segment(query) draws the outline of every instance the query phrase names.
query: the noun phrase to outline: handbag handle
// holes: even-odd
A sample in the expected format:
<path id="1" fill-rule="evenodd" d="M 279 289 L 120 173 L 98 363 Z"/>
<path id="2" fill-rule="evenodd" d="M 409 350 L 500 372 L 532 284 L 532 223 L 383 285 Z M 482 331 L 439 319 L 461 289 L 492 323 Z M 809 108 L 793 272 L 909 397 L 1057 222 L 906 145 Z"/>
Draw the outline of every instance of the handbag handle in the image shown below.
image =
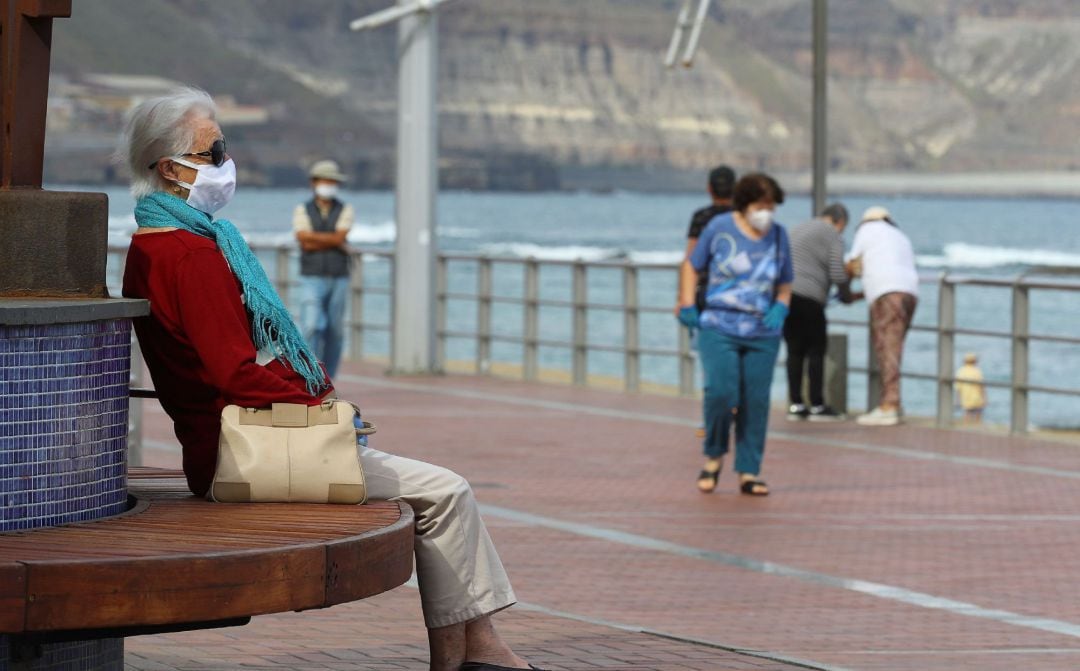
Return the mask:
<path id="1" fill-rule="evenodd" d="M 362 427 L 356 429 L 356 433 L 357 437 L 369 435 L 376 433 L 376 426 L 372 423 L 367 421 L 361 420 Z M 355 417 L 360 417 L 361 413 L 360 408 L 355 403 L 341 399 L 334 399 L 337 401 L 347 403 L 353 407 L 355 415 Z"/>

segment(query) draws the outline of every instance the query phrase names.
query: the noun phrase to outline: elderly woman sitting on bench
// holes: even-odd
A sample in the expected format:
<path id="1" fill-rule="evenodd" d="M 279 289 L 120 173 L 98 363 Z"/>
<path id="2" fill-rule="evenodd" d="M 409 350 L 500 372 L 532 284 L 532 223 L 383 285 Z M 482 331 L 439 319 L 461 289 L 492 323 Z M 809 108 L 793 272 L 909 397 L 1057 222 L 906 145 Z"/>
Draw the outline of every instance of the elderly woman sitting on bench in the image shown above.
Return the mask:
<path id="1" fill-rule="evenodd" d="M 140 103 L 128 115 L 120 153 L 131 170 L 137 229 L 129 248 L 122 294 L 150 300 L 151 315 L 136 321 L 135 329 L 162 406 L 171 418 L 183 452 L 183 468 L 191 492 L 205 495 L 215 470 L 221 409 L 228 404 L 265 408 L 276 402 L 316 405 L 333 389 L 252 253 L 232 224 L 212 216 L 230 200 L 236 187 L 236 170 L 217 122 L 215 102 L 202 90 L 185 89 Z M 446 469 L 361 446 L 359 451 L 370 497 L 405 501 L 414 509 L 416 569 L 431 652 L 432 671 L 489 671 L 533 668 L 514 653 L 495 631 L 490 615 L 515 603 L 513 590 L 480 516 L 468 482 Z"/>

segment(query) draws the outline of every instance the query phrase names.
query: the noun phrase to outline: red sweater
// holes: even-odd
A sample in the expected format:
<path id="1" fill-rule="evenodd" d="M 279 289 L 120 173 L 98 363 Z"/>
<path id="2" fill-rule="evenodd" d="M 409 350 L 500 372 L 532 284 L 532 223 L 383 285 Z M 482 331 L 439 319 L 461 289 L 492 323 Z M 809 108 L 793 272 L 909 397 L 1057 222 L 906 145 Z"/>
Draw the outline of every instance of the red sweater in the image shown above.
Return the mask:
<path id="1" fill-rule="evenodd" d="M 127 258 L 123 284 L 123 296 L 150 300 L 150 316 L 134 320 L 135 330 L 162 407 L 174 422 L 174 432 L 183 449 L 183 466 L 190 490 L 201 497 L 209 488 L 216 466 L 221 409 L 232 403 L 244 407 L 268 407 L 273 401 L 316 405 L 320 399 L 307 393 L 304 378 L 277 359 L 264 366 L 257 364 L 249 317 L 243 304 L 240 286 L 214 241 L 180 230 L 134 235 Z"/>

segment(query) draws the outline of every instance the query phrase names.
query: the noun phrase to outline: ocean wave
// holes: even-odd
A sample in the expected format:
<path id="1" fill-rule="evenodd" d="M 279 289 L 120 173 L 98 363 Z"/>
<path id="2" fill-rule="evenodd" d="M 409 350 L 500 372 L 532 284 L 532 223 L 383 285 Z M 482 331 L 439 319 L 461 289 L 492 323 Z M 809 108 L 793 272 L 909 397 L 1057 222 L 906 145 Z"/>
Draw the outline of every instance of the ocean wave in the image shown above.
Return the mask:
<path id="1" fill-rule="evenodd" d="M 1063 268 L 1080 268 L 1080 254 L 1053 250 L 1033 249 L 1022 249 L 975 245 L 967 243 L 949 243 L 944 246 L 940 255 L 917 255 L 917 265 L 926 268 L 960 268 L 985 269 L 1014 266 L 1025 266 Z"/>
<path id="2" fill-rule="evenodd" d="M 443 236 L 462 239 L 472 239 L 482 237 L 484 233 L 479 229 L 462 227 L 446 226 L 439 226 L 438 231 L 439 236 Z"/>
<path id="3" fill-rule="evenodd" d="M 644 251 L 630 252 L 628 255 L 629 260 L 634 263 L 647 264 L 677 264 L 681 263 L 686 251 L 674 250 L 672 251 Z"/>
<path id="4" fill-rule="evenodd" d="M 493 243 L 481 246 L 481 252 L 496 255 L 506 255 L 552 261 L 598 261 L 621 257 L 620 249 L 586 246 L 544 246 L 528 243 Z"/>
<path id="5" fill-rule="evenodd" d="M 394 220 L 386 220 L 377 223 L 365 222 L 357 222 L 350 231 L 348 237 L 349 242 L 357 245 L 374 244 L 393 242 L 396 238 L 396 225 Z"/>

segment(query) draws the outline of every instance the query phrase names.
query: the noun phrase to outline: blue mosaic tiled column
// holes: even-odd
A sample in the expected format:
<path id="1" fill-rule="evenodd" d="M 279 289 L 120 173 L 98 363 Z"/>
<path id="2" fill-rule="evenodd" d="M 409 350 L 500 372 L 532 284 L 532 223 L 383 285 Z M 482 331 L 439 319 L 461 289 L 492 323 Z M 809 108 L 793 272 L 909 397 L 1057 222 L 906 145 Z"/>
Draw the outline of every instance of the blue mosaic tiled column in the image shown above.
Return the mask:
<path id="1" fill-rule="evenodd" d="M 97 519 L 123 512 L 127 506 L 126 481 L 131 318 L 147 313 L 145 301 L 111 300 L 4 300 L 0 301 L 0 533 L 30 532 L 34 529 Z M 92 640 L 24 643 L 16 631 L 13 635 L 0 635 L 0 671 L 15 669 L 34 671 L 123 671 L 123 638 Z"/>
<path id="2" fill-rule="evenodd" d="M 10 650 L 11 645 L 6 639 L 0 643 L 0 671 L 12 671 L 16 668 L 20 671 L 115 671 L 123 669 L 124 655 L 123 639 L 110 638 L 98 640 L 52 643 L 31 646 L 26 650 Z"/>
<path id="3" fill-rule="evenodd" d="M 127 319 L 78 323 L 8 326 L 0 325 L 0 521 L 0 531 L 30 529 L 96 519 L 122 512 L 126 506 L 126 447 L 131 325 Z"/>

